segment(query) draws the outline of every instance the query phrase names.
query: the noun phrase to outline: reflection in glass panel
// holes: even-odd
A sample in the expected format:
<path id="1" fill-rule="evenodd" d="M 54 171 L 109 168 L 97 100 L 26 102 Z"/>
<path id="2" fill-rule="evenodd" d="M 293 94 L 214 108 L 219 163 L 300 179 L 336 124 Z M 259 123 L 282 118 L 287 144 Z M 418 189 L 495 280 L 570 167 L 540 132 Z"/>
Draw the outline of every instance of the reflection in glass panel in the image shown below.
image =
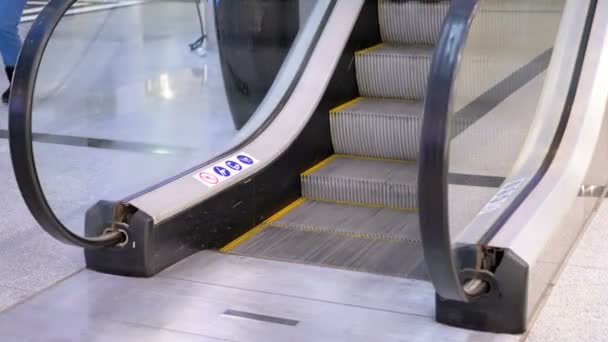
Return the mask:
<path id="1" fill-rule="evenodd" d="M 454 236 L 463 229 L 495 194 L 516 163 L 533 122 L 545 82 L 546 71 L 552 56 L 552 48 L 554 44 L 565 4 L 565 0 L 480 0 L 478 12 L 472 22 L 467 42 L 462 55 L 451 101 L 451 137 L 449 176 L 450 225 Z"/>
<path id="2" fill-rule="evenodd" d="M 198 165 L 226 151 L 247 137 L 237 134 L 252 116 L 268 116 L 270 112 L 256 113 L 257 108 L 274 82 L 291 48 L 317 6 L 317 1 L 300 2 L 296 1 L 265 0 L 259 1 L 166 1 L 116 3 L 99 10 L 72 13 L 63 17 L 53 34 L 44 55 L 35 90 L 33 111 L 34 151 L 40 180 L 50 204 L 64 223 L 78 232 L 82 231 L 84 211 L 99 200 L 120 200 Z M 81 2 L 76 2 L 71 9 L 81 6 Z M 197 40 L 206 33 L 207 40 Z"/>

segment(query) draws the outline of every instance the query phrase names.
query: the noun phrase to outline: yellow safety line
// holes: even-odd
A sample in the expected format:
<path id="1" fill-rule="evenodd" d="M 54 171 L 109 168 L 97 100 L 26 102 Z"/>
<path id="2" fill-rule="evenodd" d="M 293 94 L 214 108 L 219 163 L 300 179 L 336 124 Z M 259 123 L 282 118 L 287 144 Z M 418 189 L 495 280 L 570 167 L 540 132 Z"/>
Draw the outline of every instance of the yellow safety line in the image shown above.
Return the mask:
<path id="1" fill-rule="evenodd" d="M 305 200 L 304 198 L 300 198 L 295 201 L 278 212 L 273 215 L 269 218 L 258 225 L 227 245 L 220 249 L 220 252 L 228 252 L 254 236 L 265 228 L 270 224 L 275 221 L 279 219 L 290 211 L 302 204 Z"/>
<path id="2" fill-rule="evenodd" d="M 385 44 L 383 43 L 379 43 L 379 44 L 363 49 L 355 52 L 355 54 L 359 55 L 364 53 L 369 52 L 378 48 L 379 48 Z"/>
<path id="3" fill-rule="evenodd" d="M 305 171 L 300 175 L 305 176 L 307 176 L 313 173 L 319 169 L 326 165 L 332 161 L 338 156 L 334 154 L 335 155 L 332 155 Z"/>
<path id="4" fill-rule="evenodd" d="M 414 99 L 391 98 L 377 97 L 358 97 L 356 98 L 336 107 L 330 110 L 330 114 L 334 114 L 341 111 L 350 106 L 364 99 L 370 99 L 384 101 L 399 102 L 410 103 L 414 103 L 418 101 Z"/>
<path id="5" fill-rule="evenodd" d="M 364 98 L 362 97 L 358 97 L 349 101 L 330 110 L 330 113 L 333 113 L 338 112 L 360 101 Z"/>
<path id="6" fill-rule="evenodd" d="M 390 206 L 382 205 L 370 204 L 357 202 L 347 201 L 330 200 L 324 199 L 319 199 L 307 197 L 306 200 L 313 201 L 345 205 L 369 208 L 379 208 L 396 210 L 401 211 L 414 212 L 418 212 L 418 208 L 407 208 Z"/>

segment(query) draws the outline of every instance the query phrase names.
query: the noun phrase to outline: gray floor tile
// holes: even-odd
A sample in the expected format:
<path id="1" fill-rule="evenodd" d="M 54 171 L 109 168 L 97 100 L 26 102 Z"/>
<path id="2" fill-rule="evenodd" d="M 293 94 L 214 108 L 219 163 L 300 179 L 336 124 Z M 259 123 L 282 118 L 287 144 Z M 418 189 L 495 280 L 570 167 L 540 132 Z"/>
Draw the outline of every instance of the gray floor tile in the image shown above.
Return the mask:
<path id="1" fill-rule="evenodd" d="M 590 222 L 589 230 L 604 229 L 608 229 L 608 201 L 604 200 L 601 205 L 600 205 L 596 214 L 591 223 Z"/>
<path id="2" fill-rule="evenodd" d="M 608 227 L 603 227 L 596 225 L 592 225 L 587 230 L 581 239 L 576 249 L 573 253 L 568 263 L 569 265 L 574 266 L 588 267 L 606 270 L 608 270 L 608 251 L 605 247 L 608 240 Z"/>
<path id="3" fill-rule="evenodd" d="M 605 320 L 608 315 L 608 271 L 574 266 L 568 266 L 560 277 L 537 321 L 531 330 L 527 340 L 531 342 L 550 342 L 573 341 L 581 342 L 600 341 L 605 341 L 608 334 L 608 325 Z"/>
<path id="4" fill-rule="evenodd" d="M 18 234 L 7 240 L 0 241 L 0 286 L 4 286 L 32 291 L 39 291 L 81 270 L 84 266 L 84 259 L 81 250 L 74 247 L 67 246 L 55 240 L 36 227 Z"/>

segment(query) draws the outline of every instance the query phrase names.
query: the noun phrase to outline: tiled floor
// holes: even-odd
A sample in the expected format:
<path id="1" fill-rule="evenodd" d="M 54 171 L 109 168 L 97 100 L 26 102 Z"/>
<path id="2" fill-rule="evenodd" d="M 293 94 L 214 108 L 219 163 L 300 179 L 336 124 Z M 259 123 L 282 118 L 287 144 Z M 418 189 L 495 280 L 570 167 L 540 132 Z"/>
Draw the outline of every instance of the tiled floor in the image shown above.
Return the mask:
<path id="1" fill-rule="evenodd" d="M 576 249 L 568 261 L 535 324 L 529 333 L 528 341 L 535 342 L 550 342 L 573 341 L 581 342 L 596 341 L 606 341 L 608 334 L 608 253 L 606 242 L 608 238 L 608 202 L 604 201 L 597 214 L 580 241 Z"/>

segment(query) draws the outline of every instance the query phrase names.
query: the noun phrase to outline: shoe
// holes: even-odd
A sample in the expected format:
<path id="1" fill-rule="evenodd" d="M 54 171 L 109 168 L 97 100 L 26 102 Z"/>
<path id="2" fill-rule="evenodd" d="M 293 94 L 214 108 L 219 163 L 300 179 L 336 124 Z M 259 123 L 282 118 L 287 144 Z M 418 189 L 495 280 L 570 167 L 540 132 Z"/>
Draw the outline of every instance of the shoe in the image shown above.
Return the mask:
<path id="1" fill-rule="evenodd" d="M 12 66 L 6 66 L 5 69 L 6 74 L 9 81 L 9 87 L 2 95 L 2 102 L 6 104 L 9 102 L 10 96 L 10 84 L 11 86 L 14 71 L 14 67 Z"/>

